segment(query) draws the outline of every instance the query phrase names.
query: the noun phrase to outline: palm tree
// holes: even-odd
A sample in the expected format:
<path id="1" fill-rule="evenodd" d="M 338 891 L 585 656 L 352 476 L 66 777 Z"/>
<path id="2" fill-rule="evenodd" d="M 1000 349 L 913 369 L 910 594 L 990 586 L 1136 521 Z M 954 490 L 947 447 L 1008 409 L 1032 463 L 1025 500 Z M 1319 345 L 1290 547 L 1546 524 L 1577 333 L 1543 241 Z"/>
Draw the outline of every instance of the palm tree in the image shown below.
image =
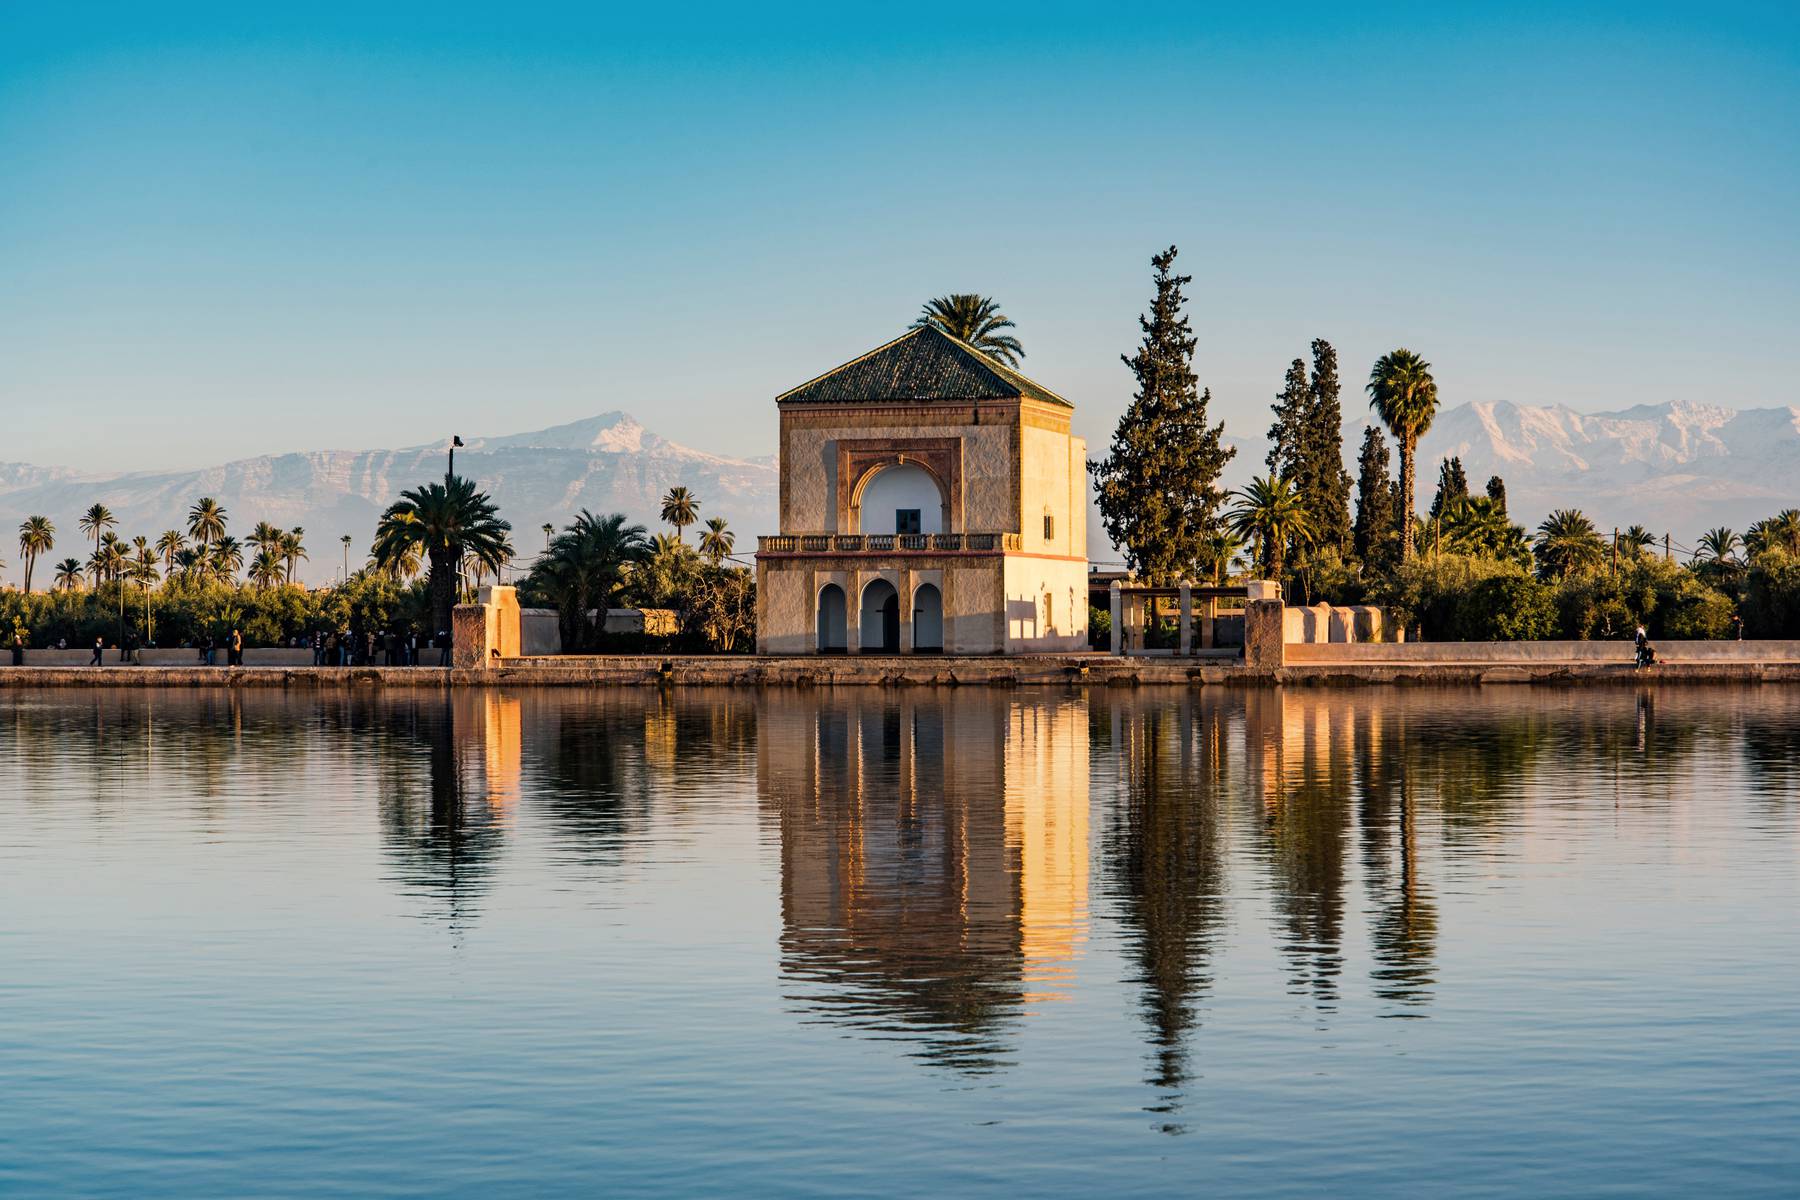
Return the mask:
<path id="1" fill-rule="evenodd" d="M 1452 553 L 1530 564 L 1531 556 L 1526 530 L 1510 521 L 1502 501 L 1485 495 L 1458 496 L 1447 505 L 1442 515 L 1441 536 Z"/>
<path id="2" fill-rule="evenodd" d="M 1735 550 L 1742 544 L 1738 535 L 1727 527 L 1719 527 L 1702 534 L 1693 557 L 1694 562 L 1704 562 L 1727 567 L 1736 566 Z"/>
<path id="3" fill-rule="evenodd" d="M 415 546 L 427 557 L 434 619 L 439 630 L 450 630 L 459 564 L 470 555 L 497 569 L 511 553 L 507 537 L 511 526 L 499 517 L 489 496 L 477 491 L 471 479 L 449 475 L 443 483 L 431 483 L 406 491 L 385 511 L 378 525 L 374 553 L 377 564 L 385 567 L 399 559 L 407 546 Z"/>
<path id="4" fill-rule="evenodd" d="M 82 563 L 77 558 L 66 558 L 56 565 L 53 587 L 65 591 L 78 590 L 82 585 Z"/>
<path id="5" fill-rule="evenodd" d="M 176 571 L 185 579 L 192 579 L 201 572 L 204 565 L 204 555 L 198 548 L 185 546 L 175 552 L 173 561 Z"/>
<path id="6" fill-rule="evenodd" d="M 238 572 L 242 569 L 245 559 L 243 548 L 238 539 L 227 536 L 218 536 L 204 551 L 207 567 L 220 581 L 234 581 Z"/>
<path id="7" fill-rule="evenodd" d="M 1599 566 L 1605 559 L 1605 545 L 1590 519 L 1578 510 L 1566 509 L 1553 511 L 1540 524 L 1534 549 L 1538 559 L 1540 573 L 1545 577 L 1568 578 L 1571 574 Z"/>
<path id="8" fill-rule="evenodd" d="M 1779 512 L 1773 517 L 1759 523 L 1759 550 L 1781 550 L 1789 554 L 1800 554 L 1800 510 L 1790 508 Z"/>
<path id="9" fill-rule="evenodd" d="M 1015 328 L 1014 322 L 1005 317 L 994 300 L 975 294 L 955 293 L 927 301 L 912 328 L 933 327 L 959 340 L 1009 368 L 1016 367 L 1024 352 L 1018 338 L 1000 331 Z"/>
<path id="10" fill-rule="evenodd" d="M 1657 539 L 1654 534 L 1641 525 L 1632 524 L 1620 536 L 1620 549 L 1633 558 L 1640 557 L 1656 544 Z"/>
<path id="11" fill-rule="evenodd" d="M 55 528 L 48 518 L 41 516 L 29 516 L 19 527 L 19 546 L 24 568 L 24 590 L 28 595 L 31 591 L 33 569 L 37 558 L 53 549 Z"/>
<path id="12" fill-rule="evenodd" d="M 720 516 L 707 519 L 706 532 L 701 535 L 699 543 L 700 551 L 716 569 L 732 551 L 734 546 L 735 536 L 727 527 L 726 520 Z"/>
<path id="13" fill-rule="evenodd" d="M 1214 587 L 1223 586 L 1225 577 L 1229 574 L 1231 562 L 1244 544 L 1242 539 L 1229 530 L 1220 530 L 1207 535 L 1202 544 L 1199 565 L 1209 573 Z"/>
<path id="14" fill-rule="evenodd" d="M 604 628 L 605 611 L 628 566 L 646 561 L 650 549 L 643 526 L 625 524 L 626 518 L 619 513 L 599 518 L 584 508 L 564 531 L 553 538 L 547 552 L 535 562 L 527 579 L 527 586 L 552 600 L 558 609 L 563 649 L 571 652 L 595 648 L 598 631 Z"/>
<path id="15" fill-rule="evenodd" d="M 246 540 L 251 547 L 259 551 L 263 550 L 278 551 L 280 540 L 284 532 L 267 521 L 258 521 Z"/>
<path id="16" fill-rule="evenodd" d="M 1400 512 L 1396 516 L 1401 532 L 1400 562 L 1403 566 L 1412 557 L 1415 474 L 1415 454 L 1417 443 L 1431 425 L 1438 407 L 1437 389 L 1428 363 L 1412 351 L 1402 348 L 1383 355 L 1374 365 L 1367 388 L 1372 408 L 1398 442 L 1400 462 Z"/>
<path id="17" fill-rule="evenodd" d="M 176 555 L 187 547 L 184 536 L 180 531 L 171 529 L 163 532 L 156 541 L 155 548 L 158 555 L 163 559 L 165 576 L 173 573 L 176 562 Z"/>
<path id="18" fill-rule="evenodd" d="M 297 526 L 280 536 L 278 550 L 285 567 L 285 581 L 291 585 L 297 563 L 308 558 L 303 542 L 304 528 Z"/>
<path id="19" fill-rule="evenodd" d="M 252 583 L 260 589 L 267 589 L 283 581 L 283 561 L 276 546 L 270 545 L 258 550 L 251 562 L 249 574 Z"/>
<path id="20" fill-rule="evenodd" d="M 1283 477 L 1257 477 L 1236 495 L 1240 498 L 1228 515 L 1232 531 L 1241 537 L 1254 539 L 1257 547 L 1257 558 L 1271 580 L 1281 580 L 1286 549 L 1291 544 L 1297 549 L 1310 544 L 1314 535 L 1313 525 L 1300 496 Z"/>
<path id="21" fill-rule="evenodd" d="M 225 536 L 227 512 L 213 497 L 203 497 L 192 506 L 188 515 L 188 528 L 190 536 L 204 549 Z"/>
<path id="22" fill-rule="evenodd" d="M 134 552 L 129 559 L 126 572 L 131 581 L 139 584 L 147 589 L 158 580 L 157 556 L 145 537 L 141 536 L 133 539 Z"/>
<path id="23" fill-rule="evenodd" d="M 103 536 L 90 562 L 94 573 L 97 587 L 101 581 L 117 579 L 122 575 L 127 562 L 127 556 L 122 542 L 114 535 L 109 532 Z"/>
<path id="24" fill-rule="evenodd" d="M 95 554 L 98 555 L 102 535 L 117 524 L 116 519 L 107 507 L 96 502 L 78 519 L 78 525 L 84 533 L 94 541 Z"/>
<path id="25" fill-rule="evenodd" d="M 676 541 L 681 541 L 684 528 L 688 525 L 695 523 L 700 506 L 687 487 L 678 486 L 672 488 L 662 499 L 661 518 L 676 528 Z"/>

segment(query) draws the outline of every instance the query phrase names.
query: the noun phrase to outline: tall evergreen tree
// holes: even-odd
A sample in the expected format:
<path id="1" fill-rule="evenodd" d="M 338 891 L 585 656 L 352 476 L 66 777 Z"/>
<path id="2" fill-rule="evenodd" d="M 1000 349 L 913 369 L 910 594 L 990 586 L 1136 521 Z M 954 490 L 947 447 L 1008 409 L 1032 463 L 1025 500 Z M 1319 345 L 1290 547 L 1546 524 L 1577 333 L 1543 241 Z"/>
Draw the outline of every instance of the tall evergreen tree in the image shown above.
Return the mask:
<path id="1" fill-rule="evenodd" d="M 1276 418 L 1268 433 L 1270 448 L 1265 460 L 1270 478 L 1297 479 L 1300 474 L 1301 441 L 1312 395 L 1304 359 L 1296 358 L 1291 363 L 1281 392 L 1272 408 Z"/>
<path id="2" fill-rule="evenodd" d="M 1502 516 L 1506 513 L 1506 490 L 1504 481 L 1499 475 L 1492 475 L 1485 485 L 1485 490 L 1488 497 L 1495 502 Z"/>
<path id="3" fill-rule="evenodd" d="M 1334 547 L 1343 553 L 1349 549 L 1351 538 L 1350 492 L 1352 483 L 1343 463 L 1343 438 L 1337 358 L 1334 348 L 1325 339 L 1315 339 L 1311 345 L 1313 371 L 1309 390 L 1310 398 L 1302 434 L 1298 485 L 1313 531 L 1315 546 Z"/>
<path id="4" fill-rule="evenodd" d="M 1441 461 L 1438 488 L 1429 513 L 1434 517 L 1441 517 L 1448 507 L 1458 500 L 1468 497 L 1468 483 L 1466 473 L 1459 456 L 1448 456 Z"/>
<path id="5" fill-rule="evenodd" d="M 1210 391 L 1200 391 L 1191 365 L 1196 343 L 1183 310 L 1183 288 L 1192 278 L 1171 272 L 1178 250 L 1173 246 L 1153 258 L 1155 295 L 1149 316 L 1139 316 L 1143 339 L 1136 354 L 1122 359 L 1137 378 L 1138 388 L 1117 427 L 1107 458 L 1087 464 L 1096 481 L 1099 507 L 1109 539 L 1123 548 L 1132 567 L 1154 583 L 1178 578 L 1197 569 L 1210 538 L 1219 528 L 1219 511 L 1225 495 L 1217 480 L 1235 450 L 1221 444 L 1223 424 L 1207 424 Z"/>
<path id="6" fill-rule="evenodd" d="M 1385 561 L 1387 547 L 1395 528 L 1395 509 L 1394 494 L 1389 478 L 1390 455 L 1385 438 L 1376 426 L 1366 426 L 1359 459 L 1358 502 L 1353 534 L 1355 554 L 1369 569 Z"/>

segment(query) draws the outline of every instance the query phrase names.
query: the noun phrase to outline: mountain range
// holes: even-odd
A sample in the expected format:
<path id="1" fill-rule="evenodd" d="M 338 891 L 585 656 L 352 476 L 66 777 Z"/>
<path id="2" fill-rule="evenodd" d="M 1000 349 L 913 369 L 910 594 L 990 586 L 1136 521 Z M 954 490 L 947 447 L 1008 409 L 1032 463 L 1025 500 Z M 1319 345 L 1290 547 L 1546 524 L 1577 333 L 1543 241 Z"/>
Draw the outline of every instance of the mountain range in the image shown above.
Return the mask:
<path id="1" fill-rule="evenodd" d="M 310 558 L 299 573 L 309 583 L 325 583 L 343 572 L 342 534 L 352 536 L 349 559 L 352 570 L 365 560 L 379 514 L 406 488 L 442 477 L 446 448 L 442 443 L 394 450 L 321 451 L 254 457 L 200 470 L 102 475 L 0 462 L 0 529 L 11 531 L 29 514 L 47 515 L 58 529 L 51 561 L 88 553 L 76 521 L 96 501 L 113 510 L 121 537 L 186 528 L 186 512 L 198 497 L 213 496 L 228 510 L 229 532 L 241 538 L 258 520 L 303 529 Z M 730 458 L 683 447 L 644 428 L 627 413 L 614 412 L 536 432 L 472 439 L 457 452 L 456 471 L 477 480 L 512 525 L 520 562 L 542 544 L 542 524 L 564 525 L 578 509 L 622 513 L 656 531 L 660 526 L 660 499 L 672 486 L 686 486 L 699 498 L 701 519 L 723 515 L 737 536 L 740 554 L 753 553 L 756 534 L 776 531 L 777 475 L 775 458 Z M 19 578 L 16 547 L 10 547 L 6 578 Z M 48 579 L 49 571 L 40 566 L 33 585 Z"/>
<path id="2" fill-rule="evenodd" d="M 1419 447 L 1418 505 L 1428 506 L 1442 457 L 1459 455 L 1474 490 L 1496 473 L 1505 480 L 1513 518 L 1531 527 L 1551 508 L 1580 507 L 1603 529 L 1638 523 L 1689 547 L 1704 529 L 1722 524 L 1739 529 L 1780 509 L 1800 505 L 1800 408 L 1736 409 L 1681 402 L 1586 414 L 1565 406 L 1481 401 L 1443 410 Z M 53 560 L 86 556 L 76 518 L 95 501 L 106 504 L 118 518 L 121 537 L 185 527 L 187 508 L 200 496 L 214 496 L 227 508 L 232 532 L 241 536 L 258 520 L 305 528 L 310 557 L 301 574 L 310 583 L 328 582 L 342 571 L 341 534 L 351 534 L 351 567 L 365 558 L 377 517 L 400 490 L 441 476 L 446 448 L 440 444 L 393 450 L 325 451 L 262 456 L 199 470 L 105 475 L 0 462 L 0 529 L 11 530 L 29 514 L 49 515 L 59 530 Z M 473 439 L 458 454 L 458 471 L 477 479 L 512 524 L 521 561 L 529 559 L 545 522 L 561 526 L 578 509 L 622 513 L 654 530 L 659 527 L 660 498 L 672 486 L 687 486 L 699 497 L 702 517 L 724 516 L 737 535 L 740 555 L 753 552 L 755 536 L 777 531 L 777 464 L 773 456 L 734 458 L 694 450 L 661 437 L 621 411 L 534 432 Z M 1240 449 L 1226 480 L 1235 487 L 1262 470 L 1263 445 L 1256 438 L 1233 438 Z M 1354 412 L 1345 427 L 1346 462 L 1353 475 L 1366 416 Z M 1091 556 L 1113 558 L 1100 539 L 1097 520 L 1090 520 Z M 6 578 L 21 574 L 13 551 Z"/>

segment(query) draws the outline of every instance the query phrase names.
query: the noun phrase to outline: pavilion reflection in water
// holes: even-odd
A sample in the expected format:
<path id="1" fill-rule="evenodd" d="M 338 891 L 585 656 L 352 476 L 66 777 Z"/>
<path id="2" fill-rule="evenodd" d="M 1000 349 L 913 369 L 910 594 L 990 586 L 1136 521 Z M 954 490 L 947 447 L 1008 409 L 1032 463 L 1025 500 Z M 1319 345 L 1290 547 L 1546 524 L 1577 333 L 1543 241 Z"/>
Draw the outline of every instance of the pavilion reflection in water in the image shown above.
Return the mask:
<path id="1" fill-rule="evenodd" d="M 999 1033 L 1027 1004 L 1064 995 L 1088 922 L 1088 738 L 1086 705 L 1072 698 L 1012 704 L 979 693 L 933 692 L 771 699 L 759 705 L 758 784 L 765 819 L 779 829 L 783 971 L 798 986 L 793 999 L 807 1012 L 874 1032 L 922 1036 L 924 1056 L 974 1070 L 991 1066 L 1002 1050 Z"/>

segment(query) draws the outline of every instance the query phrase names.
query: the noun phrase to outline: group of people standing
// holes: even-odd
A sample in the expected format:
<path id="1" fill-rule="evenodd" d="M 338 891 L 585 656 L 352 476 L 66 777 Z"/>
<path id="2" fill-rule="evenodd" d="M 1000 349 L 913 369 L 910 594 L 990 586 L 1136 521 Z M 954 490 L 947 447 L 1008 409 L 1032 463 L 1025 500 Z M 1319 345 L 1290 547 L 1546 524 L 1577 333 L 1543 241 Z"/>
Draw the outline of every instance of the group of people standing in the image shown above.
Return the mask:
<path id="1" fill-rule="evenodd" d="M 337 631 L 315 630 L 310 637 L 314 666 L 416 666 L 435 649 L 438 666 L 449 666 L 449 636 L 441 630 L 435 638 L 427 638 L 415 630 L 362 631 L 348 629 Z"/>

